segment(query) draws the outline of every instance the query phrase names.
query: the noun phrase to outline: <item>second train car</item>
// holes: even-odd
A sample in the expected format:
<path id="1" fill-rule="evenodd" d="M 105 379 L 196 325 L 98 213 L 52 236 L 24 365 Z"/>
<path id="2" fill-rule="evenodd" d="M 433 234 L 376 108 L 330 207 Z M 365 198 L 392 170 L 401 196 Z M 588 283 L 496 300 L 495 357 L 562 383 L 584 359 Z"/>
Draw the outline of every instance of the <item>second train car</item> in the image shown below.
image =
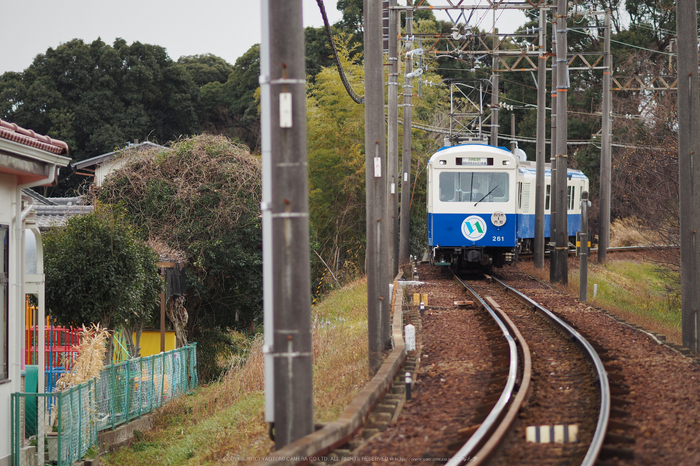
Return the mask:
<path id="1" fill-rule="evenodd" d="M 456 269 L 501 267 L 516 262 L 519 254 L 531 252 L 535 230 L 535 163 L 524 160 L 524 152 L 518 157 L 505 148 L 471 143 L 444 147 L 430 157 L 428 164 L 427 208 L 428 216 L 428 242 L 431 263 L 437 265 L 449 265 Z M 581 226 L 581 213 L 580 202 L 582 192 L 588 191 L 588 179 L 580 170 L 568 169 L 567 174 L 568 237 L 574 243 L 576 234 Z M 550 235 L 550 207 L 551 175 L 550 166 L 546 163 L 545 176 L 545 242 Z"/>

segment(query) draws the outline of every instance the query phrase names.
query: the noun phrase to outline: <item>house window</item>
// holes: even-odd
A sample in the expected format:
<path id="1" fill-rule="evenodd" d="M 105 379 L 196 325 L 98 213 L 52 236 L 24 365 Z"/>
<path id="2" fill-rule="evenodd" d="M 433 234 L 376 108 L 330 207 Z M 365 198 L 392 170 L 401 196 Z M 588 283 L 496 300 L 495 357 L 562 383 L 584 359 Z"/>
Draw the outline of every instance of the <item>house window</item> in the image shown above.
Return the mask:
<path id="1" fill-rule="evenodd" d="M 9 290 L 8 283 L 9 255 L 8 242 L 9 244 L 9 227 L 6 225 L 0 225 L 0 237 L 2 240 L 2 248 L 0 248 L 0 305 L 1 309 L 0 332 L 0 380 L 4 380 L 8 378 L 9 357 L 8 354 L 8 319 L 9 315 L 8 308 L 8 294 Z"/>

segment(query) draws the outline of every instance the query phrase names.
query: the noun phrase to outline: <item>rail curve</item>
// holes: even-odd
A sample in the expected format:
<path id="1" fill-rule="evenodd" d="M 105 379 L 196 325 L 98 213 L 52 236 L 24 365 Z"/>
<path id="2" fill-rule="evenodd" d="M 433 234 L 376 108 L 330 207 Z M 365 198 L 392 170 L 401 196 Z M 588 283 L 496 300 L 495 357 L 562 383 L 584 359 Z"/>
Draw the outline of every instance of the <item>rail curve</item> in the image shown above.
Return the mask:
<path id="1" fill-rule="evenodd" d="M 608 378 L 602 361 L 591 344 L 577 331 L 554 313 L 540 305 L 524 294 L 494 277 L 489 277 L 504 288 L 506 292 L 513 293 L 520 301 L 529 306 L 535 311 L 540 313 L 567 334 L 571 336 L 572 340 L 581 348 L 586 356 L 592 363 L 598 383 L 600 392 L 600 407 L 594 435 L 586 454 L 581 463 L 582 466 L 592 466 L 597 460 L 603 445 L 610 415 L 611 396 Z"/>

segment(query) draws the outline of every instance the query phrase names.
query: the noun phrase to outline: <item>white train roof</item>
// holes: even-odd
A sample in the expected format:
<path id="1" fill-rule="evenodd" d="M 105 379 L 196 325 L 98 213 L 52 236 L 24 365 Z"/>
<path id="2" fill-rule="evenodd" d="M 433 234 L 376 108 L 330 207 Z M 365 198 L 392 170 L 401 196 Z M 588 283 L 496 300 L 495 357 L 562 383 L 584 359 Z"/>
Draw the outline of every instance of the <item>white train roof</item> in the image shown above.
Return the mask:
<path id="1" fill-rule="evenodd" d="M 468 159 L 489 158 L 500 161 L 506 160 L 515 165 L 516 160 L 515 156 L 506 148 L 477 143 L 470 143 L 451 146 L 444 146 L 431 156 L 429 163 L 438 160 L 446 160 L 445 168 L 460 166 L 471 166 L 487 165 L 480 163 L 470 163 L 464 162 L 457 164 L 455 159 L 464 157 Z"/>
<path id="2" fill-rule="evenodd" d="M 520 173 L 527 177 L 536 177 L 536 171 L 535 162 L 529 161 L 517 161 L 514 154 L 504 147 L 499 147 L 481 143 L 469 143 L 451 146 L 444 146 L 431 156 L 429 163 L 439 160 L 445 160 L 444 168 L 450 168 L 466 166 L 484 166 L 487 164 L 463 162 L 459 164 L 455 162 L 459 156 L 465 156 L 468 158 L 487 158 L 491 157 L 500 161 L 509 161 L 514 164 L 518 162 L 518 169 Z M 567 168 L 567 177 L 571 179 L 587 179 L 586 175 L 580 170 Z M 550 164 L 545 164 L 545 177 L 551 176 Z"/>
<path id="3" fill-rule="evenodd" d="M 573 179 L 587 179 L 587 177 L 582 171 L 575 169 L 567 168 L 567 177 Z M 519 168 L 519 172 L 526 176 L 531 177 L 536 177 L 536 167 L 524 166 L 521 165 Z M 545 169 L 545 177 L 551 177 L 551 170 L 548 163 Z"/>

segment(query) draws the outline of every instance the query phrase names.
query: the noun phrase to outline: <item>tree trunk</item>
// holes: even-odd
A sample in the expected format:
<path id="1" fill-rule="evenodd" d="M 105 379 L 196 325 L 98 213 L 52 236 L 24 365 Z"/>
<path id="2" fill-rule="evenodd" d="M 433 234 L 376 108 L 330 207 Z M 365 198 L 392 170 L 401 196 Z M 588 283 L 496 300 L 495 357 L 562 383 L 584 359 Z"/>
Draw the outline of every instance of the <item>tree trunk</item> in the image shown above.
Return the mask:
<path id="1" fill-rule="evenodd" d="M 143 323 L 138 324 L 133 326 L 134 327 L 128 326 L 123 328 L 124 336 L 126 340 L 127 344 L 127 349 L 129 353 L 129 358 L 131 359 L 140 357 L 140 341 L 143 327 Z"/>
<path id="2" fill-rule="evenodd" d="M 185 296 L 171 296 L 168 301 L 166 307 L 166 314 L 173 325 L 176 338 L 176 348 L 187 346 L 187 337 L 186 326 L 188 319 L 188 314 L 184 306 L 185 300 Z"/>

